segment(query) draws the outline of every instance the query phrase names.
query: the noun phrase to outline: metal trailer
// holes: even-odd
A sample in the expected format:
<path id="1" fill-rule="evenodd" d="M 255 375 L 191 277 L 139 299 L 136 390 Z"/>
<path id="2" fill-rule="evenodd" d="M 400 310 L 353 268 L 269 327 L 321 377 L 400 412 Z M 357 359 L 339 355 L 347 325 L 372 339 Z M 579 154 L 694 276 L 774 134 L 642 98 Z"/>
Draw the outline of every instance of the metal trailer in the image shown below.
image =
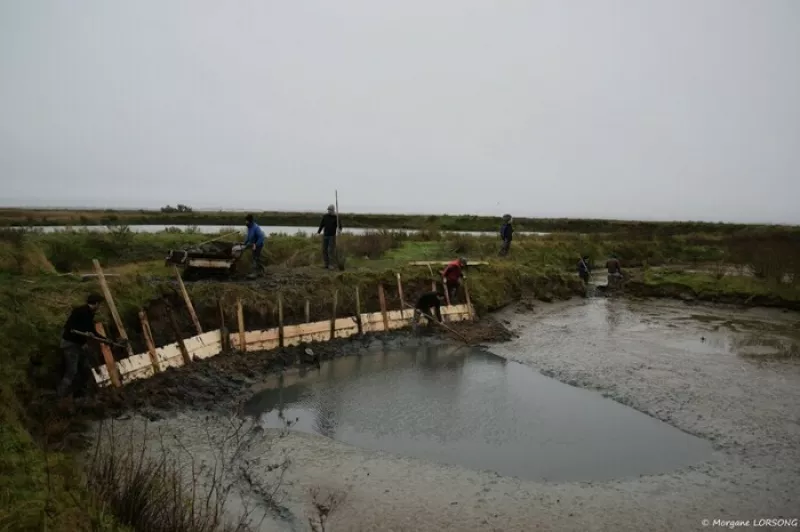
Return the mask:
<path id="1" fill-rule="evenodd" d="M 214 242 L 183 250 L 170 250 L 165 260 L 166 265 L 174 265 L 183 269 L 183 277 L 188 280 L 193 280 L 211 277 L 230 277 L 235 271 L 235 265 L 242 255 L 244 250 L 244 245 L 222 242 Z"/>

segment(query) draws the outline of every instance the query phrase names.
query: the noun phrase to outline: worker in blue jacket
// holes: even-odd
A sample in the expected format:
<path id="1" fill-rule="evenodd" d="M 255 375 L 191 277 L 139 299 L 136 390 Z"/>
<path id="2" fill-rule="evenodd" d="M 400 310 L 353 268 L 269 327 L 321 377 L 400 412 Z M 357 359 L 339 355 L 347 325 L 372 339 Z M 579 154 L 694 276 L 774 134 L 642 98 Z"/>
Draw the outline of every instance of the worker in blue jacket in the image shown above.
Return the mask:
<path id="1" fill-rule="evenodd" d="M 247 236 L 244 244 L 245 248 L 251 247 L 253 259 L 253 270 L 249 277 L 253 278 L 263 273 L 263 267 L 261 263 L 261 254 L 264 246 L 265 234 L 258 224 L 255 223 L 252 215 L 248 214 L 245 219 L 247 230 Z"/>

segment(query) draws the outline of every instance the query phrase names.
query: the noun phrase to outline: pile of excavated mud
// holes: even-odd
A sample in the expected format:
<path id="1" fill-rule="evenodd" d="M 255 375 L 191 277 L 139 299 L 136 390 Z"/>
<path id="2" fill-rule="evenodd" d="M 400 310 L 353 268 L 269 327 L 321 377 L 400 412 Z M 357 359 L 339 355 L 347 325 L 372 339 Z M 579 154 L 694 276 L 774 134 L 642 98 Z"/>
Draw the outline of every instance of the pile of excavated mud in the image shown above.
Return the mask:
<path id="1" fill-rule="evenodd" d="M 487 343 L 493 343 L 504 342 L 512 340 L 515 336 L 505 325 L 493 318 L 486 317 L 479 320 L 470 322 L 461 322 L 447 325 L 452 329 L 459 333 L 470 345 L 477 345 Z M 457 339 L 459 338 L 452 335 Z"/>

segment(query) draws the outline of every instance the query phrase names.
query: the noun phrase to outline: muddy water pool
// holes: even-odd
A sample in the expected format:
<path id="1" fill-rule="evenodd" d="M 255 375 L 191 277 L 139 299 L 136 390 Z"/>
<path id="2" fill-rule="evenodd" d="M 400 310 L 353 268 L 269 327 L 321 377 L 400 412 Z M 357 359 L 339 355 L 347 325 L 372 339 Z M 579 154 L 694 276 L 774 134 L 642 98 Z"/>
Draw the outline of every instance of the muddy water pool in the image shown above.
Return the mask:
<path id="1" fill-rule="evenodd" d="M 290 374 L 267 382 L 264 389 L 245 404 L 244 412 L 257 418 L 264 428 L 282 428 L 288 420 L 293 430 L 322 435 L 366 450 L 387 451 L 393 454 L 533 480 L 604 480 L 661 473 L 704 461 L 711 453 L 711 444 L 591 391 L 572 387 L 545 376 L 532 369 L 478 349 L 447 346 L 430 346 L 388 350 L 375 354 L 336 359 L 323 364 L 319 370 Z"/>

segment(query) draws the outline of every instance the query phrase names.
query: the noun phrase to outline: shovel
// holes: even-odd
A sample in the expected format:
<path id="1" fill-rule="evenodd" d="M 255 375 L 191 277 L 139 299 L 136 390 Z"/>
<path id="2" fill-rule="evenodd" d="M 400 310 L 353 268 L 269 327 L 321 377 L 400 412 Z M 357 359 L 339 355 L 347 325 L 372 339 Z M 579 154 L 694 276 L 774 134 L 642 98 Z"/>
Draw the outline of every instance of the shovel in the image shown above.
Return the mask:
<path id="1" fill-rule="evenodd" d="M 127 349 L 126 345 L 106 339 L 103 339 L 91 334 L 75 330 L 71 330 L 70 332 L 79 336 L 85 337 L 89 339 L 115 347 L 123 349 Z"/>

